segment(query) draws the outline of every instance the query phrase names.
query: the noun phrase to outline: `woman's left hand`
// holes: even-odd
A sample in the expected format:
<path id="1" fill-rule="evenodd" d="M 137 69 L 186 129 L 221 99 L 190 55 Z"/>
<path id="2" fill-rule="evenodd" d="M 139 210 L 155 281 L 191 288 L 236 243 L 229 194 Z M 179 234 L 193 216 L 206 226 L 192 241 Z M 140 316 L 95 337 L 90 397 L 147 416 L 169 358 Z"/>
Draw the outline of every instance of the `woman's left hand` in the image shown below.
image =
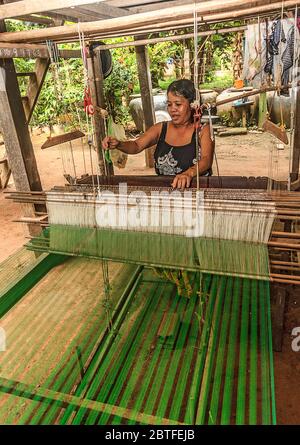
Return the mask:
<path id="1" fill-rule="evenodd" d="M 185 188 L 189 188 L 191 184 L 193 178 L 193 174 L 191 172 L 187 171 L 177 175 L 176 176 L 173 181 L 171 185 L 173 189 L 179 189 L 184 190 Z"/>

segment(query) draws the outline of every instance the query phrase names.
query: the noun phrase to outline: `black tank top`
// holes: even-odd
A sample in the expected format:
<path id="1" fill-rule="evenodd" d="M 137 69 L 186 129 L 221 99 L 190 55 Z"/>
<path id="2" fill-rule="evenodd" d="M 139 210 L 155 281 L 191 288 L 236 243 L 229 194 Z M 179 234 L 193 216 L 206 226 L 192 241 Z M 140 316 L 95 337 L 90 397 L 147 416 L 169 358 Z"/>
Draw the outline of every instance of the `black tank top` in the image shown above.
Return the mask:
<path id="1" fill-rule="evenodd" d="M 155 170 L 158 175 L 175 176 L 183 172 L 197 163 L 196 154 L 196 145 L 195 130 L 193 133 L 191 142 L 182 146 L 172 146 L 165 141 L 168 122 L 162 122 L 162 129 L 158 143 L 154 154 L 155 164 Z M 211 171 L 204 173 L 204 175 L 210 175 Z M 200 150 L 200 159 L 201 157 L 201 148 Z"/>

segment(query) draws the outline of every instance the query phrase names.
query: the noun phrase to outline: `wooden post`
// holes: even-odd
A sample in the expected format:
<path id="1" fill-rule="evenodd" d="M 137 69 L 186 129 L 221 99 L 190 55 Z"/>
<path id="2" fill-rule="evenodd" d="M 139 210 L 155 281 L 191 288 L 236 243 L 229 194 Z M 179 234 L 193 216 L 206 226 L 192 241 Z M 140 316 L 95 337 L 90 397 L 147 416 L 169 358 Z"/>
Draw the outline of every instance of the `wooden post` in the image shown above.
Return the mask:
<path id="1" fill-rule="evenodd" d="M 93 51 L 92 55 L 95 81 L 97 106 L 102 109 L 106 109 L 106 105 L 104 91 L 104 80 L 102 64 L 101 57 L 101 52 L 99 51 L 95 52 Z M 101 143 L 102 139 L 106 136 L 105 125 L 104 120 L 101 114 L 97 113 L 99 117 L 100 138 L 100 145 L 99 150 L 103 159 L 102 152 L 102 148 Z M 108 162 L 104 159 L 106 166 L 106 170 L 109 175 L 114 175 L 113 164 Z"/>
<path id="2" fill-rule="evenodd" d="M 98 105 L 98 101 L 96 83 L 95 65 L 92 57 L 91 56 L 87 58 L 89 84 L 92 103 L 94 108 L 95 112 L 93 116 L 93 129 L 95 137 L 95 141 L 98 157 L 99 168 L 101 175 L 106 175 L 106 167 L 104 163 L 105 161 L 103 157 L 102 145 L 101 142 L 105 135 L 104 123 L 97 109 Z"/>
<path id="3" fill-rule="evenodd" d="M 265 93 L 261 93 L 259 96 L 259 112 L 258 127 L 261 129 L 265 120 L 267 116 L 267 94 Z"/>
<path id="4" fill-rule="evenodd" d="M 36 161 L 23 107 L 14 64 L 12 59 L 0 59 L 0 129 L 2 133 L 4 141 L 9 165 L 12 172 L 16 189 L 21 190 L 30 191 L 28 190 L 38 191 L 42 190 L 41 183 L 37 167 Z M 26 216 L 35 216 L 35 211 L 34 206 L 28 204 L 23 207 Z M 29 230 L 30 234 L 35 235 L 40 231 L 38 226 L 30 225 Z M 0 20 L 0 32 L 5 32 L 5 24 Z M 39 210 L 45 210 L 43 205 L 43 209 L 39 208 Z M 2 0 L 0 0 L 0 4 L 3 4 Z"/>
<path id="5" fill-rule="evenodd" d="M 295 93 L 294 91 L 295 96 L 294 119 L 294 133 L 292 143 L 292 161 L 291 166 L 290 179 L 291 183 L 299 179 L 299 173 L 300 151 L 300 86 L 297 85 Z M 300 65 L 297 72 L 300 73 Z"/>
<path id="6" fill-rule="evenodd" d="M 25 98 L 23 98 L 24 102 L 24 109 L 26 117 L 28 124 L 31 118 L 41 90 L 50 64 L 50 58 L 38 58 L 35 63 L 35 71 L 34 76 L 30 76 L 29 82 Z"/>
<path id="7" fill-rule="evenodd" d="M 11 172 L 11 170 L 8 164 L 7 158 L 3 158 L 5 159 L 0 159 L 0 190 L 1 188 L 5 189 L 7 186 L 10 178 Z"/>
<path id="8" fill-rule="evenodd" d="M 184 78 L 189 79 L 191 79 L 191 75 L 190 58 L 190 50 L 187 48 L 185 48 L 184 51 Z"/>
<path id="9" fill-rule="evenodd" d="M 234 60 L 233 71 L 234 79 L 236 80 L 241 79 L 242 73 L 242 63 L 243 65 L 242 58 L 242 40 L 243 34 L 239 32 L 235 35 L 234 44 L 234 52 L 233 56 Z"/>
<path id="10" fill-rule="evenodd" d="M 148 51 L 146 46 L 136 46 L 135 48 L 140 88 L 143 112 L 144 116 L 145 130 L 146 130 L 155 124 L 155 120 L 154 103 L 152 93 L 152 85 L 150 71 L 150 67 L 149 56 Z M 155 148 L 151 148 L 145 151 L 145 156 L 146 166 L 152 168 L 154 167 L 154 154 Z M 144 38 L 143 35 L 135 38 L 138 40 Z"/>

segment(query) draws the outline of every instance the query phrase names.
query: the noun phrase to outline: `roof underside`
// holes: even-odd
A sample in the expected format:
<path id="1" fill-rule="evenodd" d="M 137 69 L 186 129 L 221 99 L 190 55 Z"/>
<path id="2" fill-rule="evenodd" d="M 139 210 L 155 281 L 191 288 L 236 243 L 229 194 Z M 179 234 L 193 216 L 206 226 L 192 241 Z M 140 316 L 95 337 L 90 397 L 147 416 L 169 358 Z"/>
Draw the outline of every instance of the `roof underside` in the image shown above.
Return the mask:
<path id="1" fill-rule="evenodd" d="M 8 43 L 39 43 L 49 40 L 64 42 L 78 40 L 79 27 L 76 22 L 81 23 L 80 30 L 88 39 L 144 35 L 155 32 L 178 30 L 182 28 L 193 27 L 195 30 L 194 22 L 196 18 L 198 31 L 207 30 L 207 25 L 237 20 L 244 20 L 267 16 L 280 13 L 282 8 L 282 2 L 278 0 L 229 0 L 225 2 L 221 0 L 102 0 L 50 0 L 46 1 L 38 0 L 0 0 L 0 20 L 12 18 L 41 23 L 48 25 L 47 29 L 38 29 L 11 33 L 1 32 L 0 41 Z M 283 3 L 285 12 L 300 5 L 300 0 L 288 0 Z M 66 22 L 72 22 L 62 26 Z"/>
<path id="2" fill-rule="evenodd" d="M 59 20 L 75 22 L 88 22 L 119 17 L 132 14 L 160 10 L 169 7 L 183 5 L 191 2 L 186 0 L 102 0 L 104 1 L 76 6 L 68 7 L 51 10 L 52 11 L 47 10 L 48 2 L 45 2 L 45 10 L 37 14 L 21 15 L 20 16 L 14 15 L 14 19 L 36 23 L 47 24 L 45 18 L 49 20 L 49 25 L 54 20 Z M 13 3 L 20 0 L 4 0 L 3 4 Z"/>

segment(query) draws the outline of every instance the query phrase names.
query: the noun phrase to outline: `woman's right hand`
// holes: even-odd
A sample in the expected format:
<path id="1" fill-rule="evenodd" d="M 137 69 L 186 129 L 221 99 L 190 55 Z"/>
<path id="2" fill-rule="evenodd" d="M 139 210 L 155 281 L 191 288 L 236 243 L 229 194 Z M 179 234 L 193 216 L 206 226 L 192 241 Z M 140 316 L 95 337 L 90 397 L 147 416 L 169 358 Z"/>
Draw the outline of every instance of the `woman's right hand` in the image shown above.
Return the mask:
<path id="1" fill-rule="evenodd" d="M 120 142 L 120 141 L 113 137 L 107 136 L 102 141 L 102 145 L 103 149 L 109 150 L 111 149 L 115 149 L 119 146 Z"/>

